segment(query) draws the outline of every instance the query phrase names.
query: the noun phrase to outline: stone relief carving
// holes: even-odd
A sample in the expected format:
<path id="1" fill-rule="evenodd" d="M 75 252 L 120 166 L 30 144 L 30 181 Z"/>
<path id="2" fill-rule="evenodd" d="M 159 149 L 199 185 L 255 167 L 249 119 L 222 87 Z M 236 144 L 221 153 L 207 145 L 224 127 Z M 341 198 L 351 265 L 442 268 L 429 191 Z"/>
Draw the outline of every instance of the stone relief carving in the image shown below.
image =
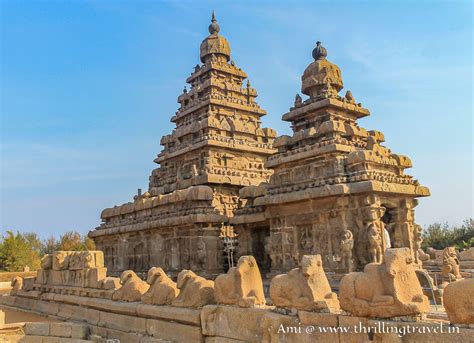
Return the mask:
<path id="1" fill-rule="evenodd" d="M 343 237 L 340 243 L 341 261 L 341 266 L 342 268 L 347 270 L 348 271 L 352 271 L 353 267 L 353 260 L 352 258 L 354 243 L 353 235 L 351 231 L 346 229 L 345 231 L 344 229 Z"/>

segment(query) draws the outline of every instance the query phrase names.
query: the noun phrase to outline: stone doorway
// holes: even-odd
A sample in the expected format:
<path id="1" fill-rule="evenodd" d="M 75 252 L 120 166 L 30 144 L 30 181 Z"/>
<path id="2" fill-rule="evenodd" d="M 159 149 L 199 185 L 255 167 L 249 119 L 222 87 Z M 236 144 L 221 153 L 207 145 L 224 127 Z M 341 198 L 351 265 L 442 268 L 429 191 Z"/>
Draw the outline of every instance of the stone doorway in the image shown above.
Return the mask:
<path id="1" fill-rule="evenodd" d="M 271 260 L 265 248 L 270 237 L 270 231 L 269 227 L 264 227 L 260 228 L 256 228 L 251 231 L 252 251 L 262 275 L 266 275 L 266 273 L 270 272 L 271 266 Z"/>
<path id="2" fill-rule="evenodd" d="M 384 214 L 380 220 L 383 222 L 388 233 L 390 238 L 390 244 L 392 248 L 395 247 L 395 229 L 396 225 L 395 221 L 396 217 L 396 208 L 392 206 L 390 206 L 386 204 L 382 204 L 382 206 L 386 209 Z"/>

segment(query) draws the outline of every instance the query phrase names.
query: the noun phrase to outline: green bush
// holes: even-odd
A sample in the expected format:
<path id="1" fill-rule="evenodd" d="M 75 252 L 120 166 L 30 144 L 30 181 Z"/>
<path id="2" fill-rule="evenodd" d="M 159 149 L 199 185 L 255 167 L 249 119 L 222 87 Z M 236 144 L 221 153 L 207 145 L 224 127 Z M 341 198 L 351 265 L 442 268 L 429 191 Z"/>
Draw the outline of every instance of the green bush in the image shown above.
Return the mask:
<path id="1" fill-rule="evenodd" d="M 471 217 L 470 219 L 465 220 L 461 226 L 450 227 L 447 222 L 443 224 L 439 223 L 430 224 L 427 228 L 423 230 L 423 241 L 422 246 L 425 251 L 427 247 L 432 247 L 436 249 L 443 249 L 449 246 L 454 246 L 460 249 L 466 249 L 474 246 L 474 221 Z"/>
<path id="2" fill-rule="evenodd" d="M 39 239 L 36 233 L 18 233 L 15 234 L 11 231 L 7 231 L 3 237 L 0 236 L 0 270 L 11 272 L 23 271 L 24 267 L 29 266 L 31 271 L 40 268 L 41 258 L 44 254 L 51 253 L 56 250 L 80 251 L 89 250 L 95 250 L 95 245 L 93 241 L 86 236 L 82 236 L 78 233 L 74 231 L 70 231 L 62 234 L 58 240 L 53 236 L 43 241 Z"/>

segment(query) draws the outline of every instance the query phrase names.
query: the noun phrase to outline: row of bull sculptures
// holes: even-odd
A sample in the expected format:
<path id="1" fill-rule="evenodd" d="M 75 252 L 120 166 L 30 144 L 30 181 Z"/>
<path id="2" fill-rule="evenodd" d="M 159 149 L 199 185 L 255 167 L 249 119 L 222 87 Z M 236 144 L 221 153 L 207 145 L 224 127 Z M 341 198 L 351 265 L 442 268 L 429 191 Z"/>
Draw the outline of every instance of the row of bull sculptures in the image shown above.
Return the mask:
<path id="1" fill-rule="evenodd" d="M 146 304 L 196 308 L 211 304 L 235 305 L 242 307 L 266 306 L 267 302 L 264 292 L 263 281 L 254 256 L 241 256 L 236 267 L 230 268 L 227 273 L 219 275 L 214 281 L 206 279 L 189 270 L 181 270 L 175 283 L 161 267 L 153 267 L 148 271 L 147 280 L 143 281 L 133 270 L 127 270 L 122 273 L 120 278 L 106 277 L 102 251 L 68 252 L 60 251 L 45 257 L 35 280 L 29 280 L 28 285 L 20 278 L 15 278 L 12 282 L 12 294 L 16 295 L 19 291 L 48 290 L 49 285 L 90 287 L 108 291 L 113 301 L 141 302 Z M 333 312 L 343 310 L 357 316 L 383 318 L 418 315 L 428 312 L 430 307 L 428 298 L 424 295 L 416 274 L 412 257 L 409 248 L 386 249 L 383 263 L 368 263 L 362 272 L 353 272 L 345 275 L 340 282 L 339 297 L 332 291 L 322 265 L 321 255 L 304 255 L 299 266 L 285 274 L 276 275 L 270 282 L 268 304 L 280 308 L 322 312 Z M 452 283 L 444 290 L 444 304 L 452 323 L 474 323 L 474 279 L 464 279 Z"/>

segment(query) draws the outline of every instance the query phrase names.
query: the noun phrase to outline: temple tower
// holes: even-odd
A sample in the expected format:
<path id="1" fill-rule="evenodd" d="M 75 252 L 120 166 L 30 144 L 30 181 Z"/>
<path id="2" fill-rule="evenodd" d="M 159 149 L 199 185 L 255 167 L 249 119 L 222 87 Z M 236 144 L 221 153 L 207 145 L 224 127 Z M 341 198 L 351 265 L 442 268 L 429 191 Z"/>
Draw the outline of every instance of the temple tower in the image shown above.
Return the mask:
<path id="1" fill-rule="evenodd" d="M 273 152 L 271 144 L 276 134 L 274 130 L 260 127 L 260 117 L 267 113 L 254 101 L 258 94 L 248 81 L 244 84 L 247 74 L 237 67 L 230 57 L 230 46 L 226 39 L 219 34 L 220 28 L 213 13 L 209 31 L 210 35 L 203 40 L 200 49 L 200 58 L 203 65 L 196 65 L 192 74 L 186 81 L 190 86 L 189 92 L 185 87 L 178 99 L 180 107 L 171 121 L 176 124 L 176 129 L 169 135 L 164 136 L 160 143 L 165 147 L 155 160 L 161 166 L 152 172 L 150 179 L 150 195 L 165 194 L 194 185 L 210 185 L 216 194 L 214 203 L 221 213 L 231 217 L 237 204 L 238 191 L 242 186 L 257 185 L 268 180 L 271 173 L 263 167 L 267 156 Z"/>
<path id="2" fill-rule="evenodd" d="M 200 59 L 203 64 L 197 64 L 186 81 L 189 85 L 178 98 L 179 108 L 171 120 L 176 126 L 171 134 L 163 136 L 160 143 L 164 147 L 155 160 L 159 167 L 153 170 L 149 179 L 149 188 L 147 192 L 137 195 L 132 202 L 104 210 L 101 216 L 103 223 L 89 234 L 95 241 L 99 250 L 104 250 L 107 269 L 113 272 L 129 269 L 146 272 L 150 266 L 159 266 L 173 274 L 188 267 L 203 275 L 212 276 L 224 270 L 225 264 L 222 254 L 222 235 L 226 234 L 226 225 L 239 201 L 239 191 L 243 186 L 257 185 L 268 180 L 272 172 L 263 167 L 267 157 L 273 153 L 272 144 L 276 134 L 274 130 L 261 127 L 260 118 L 267 113 L 254 101 L 258 94 L 246 79 L 247 75 L 231 59 L 229 42 L 219 33 L 220 28 L 213 13 L 209 31 L 210 35 L 203 40 L 200 47 Z"/>
<path id="3" fill-rule="evenodd" d="M 413 165 L 408 157 L 393 153 L 382 145 L 385 136 L 379 131 L 368 131 L 358 125 L 358 120 L 369 115 L 369 111 L 356 101 L 349 90 L 344 96 L 338 95 L 343 87 L 342 75 L 338 66 L 327 60 L 327 50 L 318 42 L 312 54 L 314 60 L 303 73 L 301 91 L 308 99 L 296 95 L 294 104 L 282 119 L 291 123 L 294 135 L 277 137 L 272 147 L 279 149 L 277 153 L 268 159 L 266 166 L 274 171 L 269 184 L 256 188 L 244 188 L 241 192 L 247 203 L 236 211 L 232 221 L 239 236 L 239 253 L 243 255 L 256 253 L 255 231 L 265 238 L 259 244 L 265 247 L 265 256 L 260 260 L 273 273 L 287 271 L 297 265 L 303 254 L 321 254 L 324 258 L 325 270 L 345 272 L 361 268 L 369 262 L 380 262 L 387 247 L 409 247 L 417 264 L 417 251 L 421 243 L 421 229 L 414 221 L 414 208 L 417 204 L 417 197 L 428 196 L 429 190 L 403 171 Z"/>

